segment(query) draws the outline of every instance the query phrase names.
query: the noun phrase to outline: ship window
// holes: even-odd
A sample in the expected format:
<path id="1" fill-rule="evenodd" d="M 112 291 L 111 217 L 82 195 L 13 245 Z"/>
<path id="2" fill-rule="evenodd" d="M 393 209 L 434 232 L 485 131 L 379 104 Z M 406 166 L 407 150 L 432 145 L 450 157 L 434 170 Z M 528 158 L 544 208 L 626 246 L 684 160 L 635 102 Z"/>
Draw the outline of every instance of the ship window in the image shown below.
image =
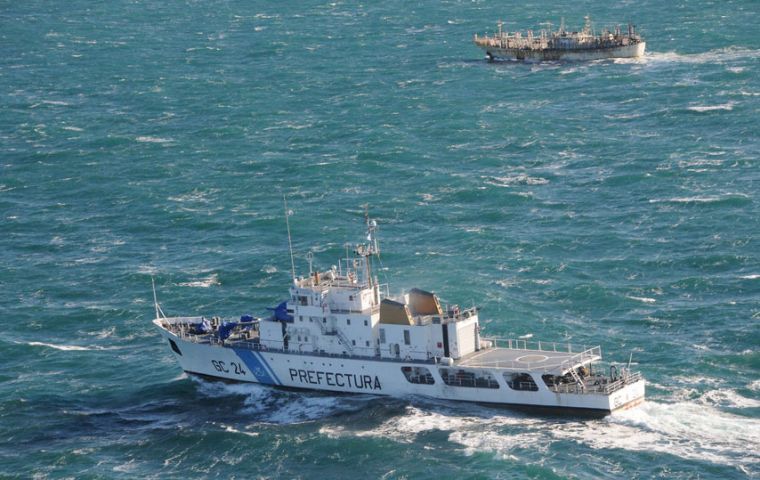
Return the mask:
<path id="1" fill-rule="evenodd" d="M 299 316 L 299 321 L 302 322 L 303 322 L 303 316 Z"/>
<path id="2" fill-rule="evenodd" d="M 411 367 L 407 366 L 401 368 L 401 370 L 408 382 L 416 384 L 422 384 L 433 385 L 435 381 L 431 373 L 428 368 L 424 367 Z"/>
<path id="3" fill-rule="evenodd" d="M 504 377 L 509 387 L 514 390 L 523 391 L 537 391 L 538 387 L 530 374 L 526 373 L 504 373 Z"/>
<path id="4" fill-rule="evenodd" d="M 409 330 L 405 330 L 403 331 L 404 335 L 404 342 L 406 345 L 410 345 L 410 332 Z"/>
<path id="5" fill-rule="evenodd" d="M 349 295 L 349 298 L 348 296 L 349 301 L 353 301 L 354 300 L 354 296 L 353 295 Z"/>
<path id="6" fill-rule="evenodd" d="M 369 347 L 370 346 L 370 342 L 368 341 L 365 342 L 366 347 Z"/>
<path id="7" fill-rule="evenodd" d="M 476 388 L 481 388 L 498 389 L 499 385 L 495 377 L 489 372 L 485 371 L 458 369 L 460 368 L 440 368 L 439 371 L 443 380 L 447 385 L 454 386 Z"/>
<path id="8" fill-rule="evenodd" d="M 368 321 L 366 320 L 364 320 L 364 326 L 368 326 Z"/>
<path id="9" fill-rule="evenodd" d="M 356 345 L 356 341 L 354 340 L 352 340 L 352 345 L 355 346 Z"/>
<path id="10" fill-rule="evenodd" d="M 298 301 L 300 305 L 304 306 L 308 305 L 308 297 L 306 296 L 298 296 Z"/>
<path id="11" fill-rule="evenodd" d="M 301 336 L 299 335 L 298 334 L 297 338 L 300 343 L 301 340 Z"/>
<path id="12" fill-rule="evenodd" d="M 347 325 L 351 325 L 351 320 L 349 319 L 347 319 Z"/>
<path id="13" fill-rule="evenodd" d="M 380 335 L 379 341 L 381 344 L 385 344 L 386 342 L 386 333 L 384 328 L 380 328 L 379 331 L 379 337 Z"/>
<path id="14" fill-rule="evenodd" d="M 304 336 L 304 342 L 307 342 L 308 340 L 308 336 Z"/>

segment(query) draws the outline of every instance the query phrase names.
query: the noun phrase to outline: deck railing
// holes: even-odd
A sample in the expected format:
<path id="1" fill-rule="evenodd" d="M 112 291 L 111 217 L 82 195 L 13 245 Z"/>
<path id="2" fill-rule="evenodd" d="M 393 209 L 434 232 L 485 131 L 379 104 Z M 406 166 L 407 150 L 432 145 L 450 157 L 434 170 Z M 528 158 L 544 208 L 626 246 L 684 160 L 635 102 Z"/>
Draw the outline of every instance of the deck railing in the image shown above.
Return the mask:
<path id="1" fill-rule="evenodd" d="M 407 351 L 408 355 L 396 357 L 381 356 L 380 348 L 375 347 L 365 347 L 355 346 L 343 353 L 331 353 L 319 350 L 305 349 L 304 344 L 290 339 L 286 349 L 284 341 L 267 341 L 266 346 L 256 341 L 237 338 L 222 341 L 215 334 L 192 334 L 186 324 L 177 324 L 168 329 L 183 340 L 194 343 L 212 345 L 229 348 L 240 348 L 263 352 L 273 352 L 334 358 L 363 358 L 378 361 L 435 364 L 436 358 L 427 358 L 427 352 L 417 351 Z"/>
<path id="2" fill-rule="evenodd" d="M 589 348 L 567 343 L 532 341 L 525 339 L 514 339 L 495 337 L 483 337 L 482 340 L 491 341 L 494 347 L 518 350 L 526 350 L 543 351 L 565 353 L 575 353 L 582 354 L 587 352 L 594 351 L 597 355 L 601 355 L 601 350 L 599 346 Z"/>
<path id="3" fill-rule="evenodd" d="M 620 377 L 611 380 L 608 376 L 598 375 L 584 378 L 583 385 L 576 383 L 565 383 L 557 384 L 547 387 L 552 391 L 556 393 L 591 394 L 598 394 L 608 395 L 623 388 L 628 385 L 635 383 L 643 379 L 642 375 L 639 371 L 633 372 L 624 371 Z"/>

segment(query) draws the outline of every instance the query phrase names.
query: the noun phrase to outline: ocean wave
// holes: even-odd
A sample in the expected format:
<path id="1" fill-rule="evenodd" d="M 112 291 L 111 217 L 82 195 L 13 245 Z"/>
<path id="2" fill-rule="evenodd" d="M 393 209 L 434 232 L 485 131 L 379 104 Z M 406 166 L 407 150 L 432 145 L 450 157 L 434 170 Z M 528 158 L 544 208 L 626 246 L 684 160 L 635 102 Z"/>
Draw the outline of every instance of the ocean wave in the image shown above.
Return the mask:
<path id="1" fill-rule="evenodd" d="M 154 266 L 150 265 L 140 265 L 137 270 L 137 273 L 144 275 L 155 275 L 158 273 L 158 269 Z"/>
<path id="2" fill-rule="evenodd" d="M 627 298 L 638 301 L 644 303 L 655 303 L 656 299 L 648 297 L 647 297 L 626 296 L 626 298 Z"/>
<path id="3" fill-rule="evenodd" d="M 691 106 L 687 107 L 687 110 L 699 113 L 702 113 L 716 111 L 732 111 L 735 104 L 735 102 L 728 102 L 724 104 L 712 105 L 699 105 Z"/>
<path id="4" fill-rule="evenodd" d="M 664 199 L 650 199 L 648 203 L 672 203 L 695 204 L 703 204 L 742 201 L 752 200 L 749 195 L 741 193 L 728 193 L 730 194 L 684 197 L 676 197 Z"/>
<path id="5" fill-rule="evenodd" d="M 153 143 L 164 144 L 173 142 L 174 140 L 170 138 L 165 138 L 149 136 L 139 136 L 134 139 L 138 142 L 143 143 Z"/>
<path id="6" fill-rule="evenodd" d="M 318 393 L 296 393 L 277 390 L 268 386 L 252 383 L 239 383 L 231 384 L 220 382 L 211 382 L 194 377 L 190 377 L 199 387 L 200 392 L 204 395 L 215 398 L 231 396 L 244 396 L 242 413 L 249 415 L 259 422 L 264 423 L 284 425 L 309 422 L 328 417 L 341 413 L 360 410 L 370 401 L 374 400 L 378 397 L 366 395 L 340 396 Z"/>
<path id="7" fill-rule="evenodd" d="M 748 406 L 740 408 L 754 408 L 754 402 L 735 401 L 735 393 L 719 392 L 705 395 L 705 402 L 664 403 L 649 401 L 633 409 L 615 413 L 600 420 L 585 420 L 549 421 L 539 417 L 496 415 L 486 407 L 474 408 L 475 415 L 460 415 L 453 411 L 408 406 L 402 415 L 389 419 L 377 426 L 367 430 L 353 429 L 349 426 L 323 426 L 319 433 L 332 437 L 350 436 L 387 438 L 402 443 L 413 443 L 419 434 L 432 431 L 448 432 L 448 440 L 463 447 L 465 455 L 486 451 L 504 458 L 513 458 L 522 448 L 534 451 L 546 451 L 557 441 L 570 441 L 584 444 L 594 449 L 617 449 L 641 452 L 656 452 L 692 460 L 701 460 L 734 467 L 743 472 L 750 471 L 760 458 L 748 445 L 760 445 L 760 420 L 745 417 L 721 411 L 708 400 L 732 398 L 732 402 Z"/>
<path id="8" fill-rule="evenodd" d="M 33 342 L 14 342 L 20 344 L 25 344 L 30 346 L 45 347 L 59 350 L 64 351 L 93 351 L 112 350 L 120 348 L 118 347 L 88 346 L 68 345 L 47 343 L 43 342 Z"/>
<path id="9" fill-rule="evenodd" d="M 178 283 L 178 287 L 179 286 L 198 288 L 208 288 L 217 285 L 221 285 L 217 274 L 213 274 L 208 277 L 204 279 L 194 281 Z"/>
<path id="10" fill-rule="evenodd" d="M 220 425 L 221 428 L 223 428 L 225 432 L 232 433 L 236 433 L 252 437 L 257 437 L 259 436 L 259 432 L 252 432 L 239 430 L 231 426 L 227 425 Z"/>
<path id="11" fill-rule="evenodd" d="M 690 54 L 680 54 L 676 52 L 647 52 L 642 59 L 645 63 L 686 63 L 690 64 L 719 63 L 744 59 L 755 59 L 760 58 L 760 50 L 737 47 L 726 47 L 705 52 Z"/>
<path id="12" fill-rule="evenodd" d="M 549 183 L 549 180 L 541 177 L 533 177 L 526 174 L 519 174 L 500 177 L 483 177 L 486 178 L 485 184 L 501 187 L 508 187 L 514 185 L 543 185 Z"/>
<path id="13" fill-rule="evenodd" d="M 697 399 L 697 403 L 719 407 L 736 408 L 756 408 L 760 407 L 760 401 L 743 396 L 733 389 L 724 388 L 726 389 L 711 390 L 705 393 Z"/>

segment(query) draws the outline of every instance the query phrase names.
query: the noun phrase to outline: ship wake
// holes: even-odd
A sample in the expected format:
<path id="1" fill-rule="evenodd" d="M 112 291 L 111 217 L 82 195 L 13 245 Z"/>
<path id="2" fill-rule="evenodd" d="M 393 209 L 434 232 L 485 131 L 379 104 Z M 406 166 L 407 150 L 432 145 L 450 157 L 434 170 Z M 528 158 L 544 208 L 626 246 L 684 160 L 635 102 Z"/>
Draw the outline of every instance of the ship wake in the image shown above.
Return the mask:
<path id="1" fill-rule="evenodd" d="M 419 435 L 435 431 L 446 432 L 450 442 L 460 445 L 466 455 L 489 452 L 502 459 L 516 459 L 529 452 L 547 452 L 553 448 L 562 448 L 561 443 L 571 442 L 586 446 L 592 450 L 620 450 L 642 452 L 657 452 L 691 460 L 697 460 L 733 467 L 746 474 L 759 474 L 760 455 L 747 446 L 760 444 L 760 420 L 721 410 L 709 399 L 715 397 L 725 399 L 726 391 L 713 394 L 707 393 L 704 398 L 695 401 L 672 403 L 649 401 L 639 407 L 612 415 L 600 420 L 574 420 L 558 418 L 539 418 L 482 407 L 466 410 L 459 406 L 442 402 L 434 405 L 408 406 L 400 417 L 390 418 L 371 430 L 355 430 L 348 426 L 323 426 L 319 432 L 330 437 L 346 436 L 387 438 L 402 443 L 413 443 Z M 730 396 L 737 400 L 731 404 L 754 407 L 756 402 L 733 392 Z"/>

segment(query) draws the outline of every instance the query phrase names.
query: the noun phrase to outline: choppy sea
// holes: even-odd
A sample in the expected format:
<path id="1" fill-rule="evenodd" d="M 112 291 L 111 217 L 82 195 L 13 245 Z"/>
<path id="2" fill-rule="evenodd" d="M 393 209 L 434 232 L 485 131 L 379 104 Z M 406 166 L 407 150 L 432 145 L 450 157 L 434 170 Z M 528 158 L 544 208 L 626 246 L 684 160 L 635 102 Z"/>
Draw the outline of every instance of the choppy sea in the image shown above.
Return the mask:
<path id="1" fill-rule="evenodd" d="M 228 0 L 152 2 L 138 0 L 46 2 L 33 0 L 0 3 L 0 478 L 276 478 L 731 479 L 760 477 L 760 34 L 758 1 L 494 1 L 272 2 Z M 648 379 L 648 401 L 638 408 L 598 420 L 545 416 L 417 398 L 393 399 L 284 392 L 251 385 L 223 385 L 186 377 L 152 325 L 151 275 L 167 314 L 260 315 L 285 297 L 290 269 L 282 197 L 288 197 L 297 269 L 305 271 L 308 250 L 323 269 L 336 262 L 346 243 L 362 241 L 364 203 L 378 222 L 383 264 L 381 278 L 396 293 L 415 286 L 436 291 L 445 303 L 479 306 L 485 334 L 602 346 L 606 359 L 632 362 Z M 508 29 L 539 28 L 543 21 L 580 26 L 587 13 L 598 26 L 637 23 L 648 42 L 645 58 L 581 63 L 487 63 L 471 40 L 475 32 L 493 31 L 500 18 Z"/>

